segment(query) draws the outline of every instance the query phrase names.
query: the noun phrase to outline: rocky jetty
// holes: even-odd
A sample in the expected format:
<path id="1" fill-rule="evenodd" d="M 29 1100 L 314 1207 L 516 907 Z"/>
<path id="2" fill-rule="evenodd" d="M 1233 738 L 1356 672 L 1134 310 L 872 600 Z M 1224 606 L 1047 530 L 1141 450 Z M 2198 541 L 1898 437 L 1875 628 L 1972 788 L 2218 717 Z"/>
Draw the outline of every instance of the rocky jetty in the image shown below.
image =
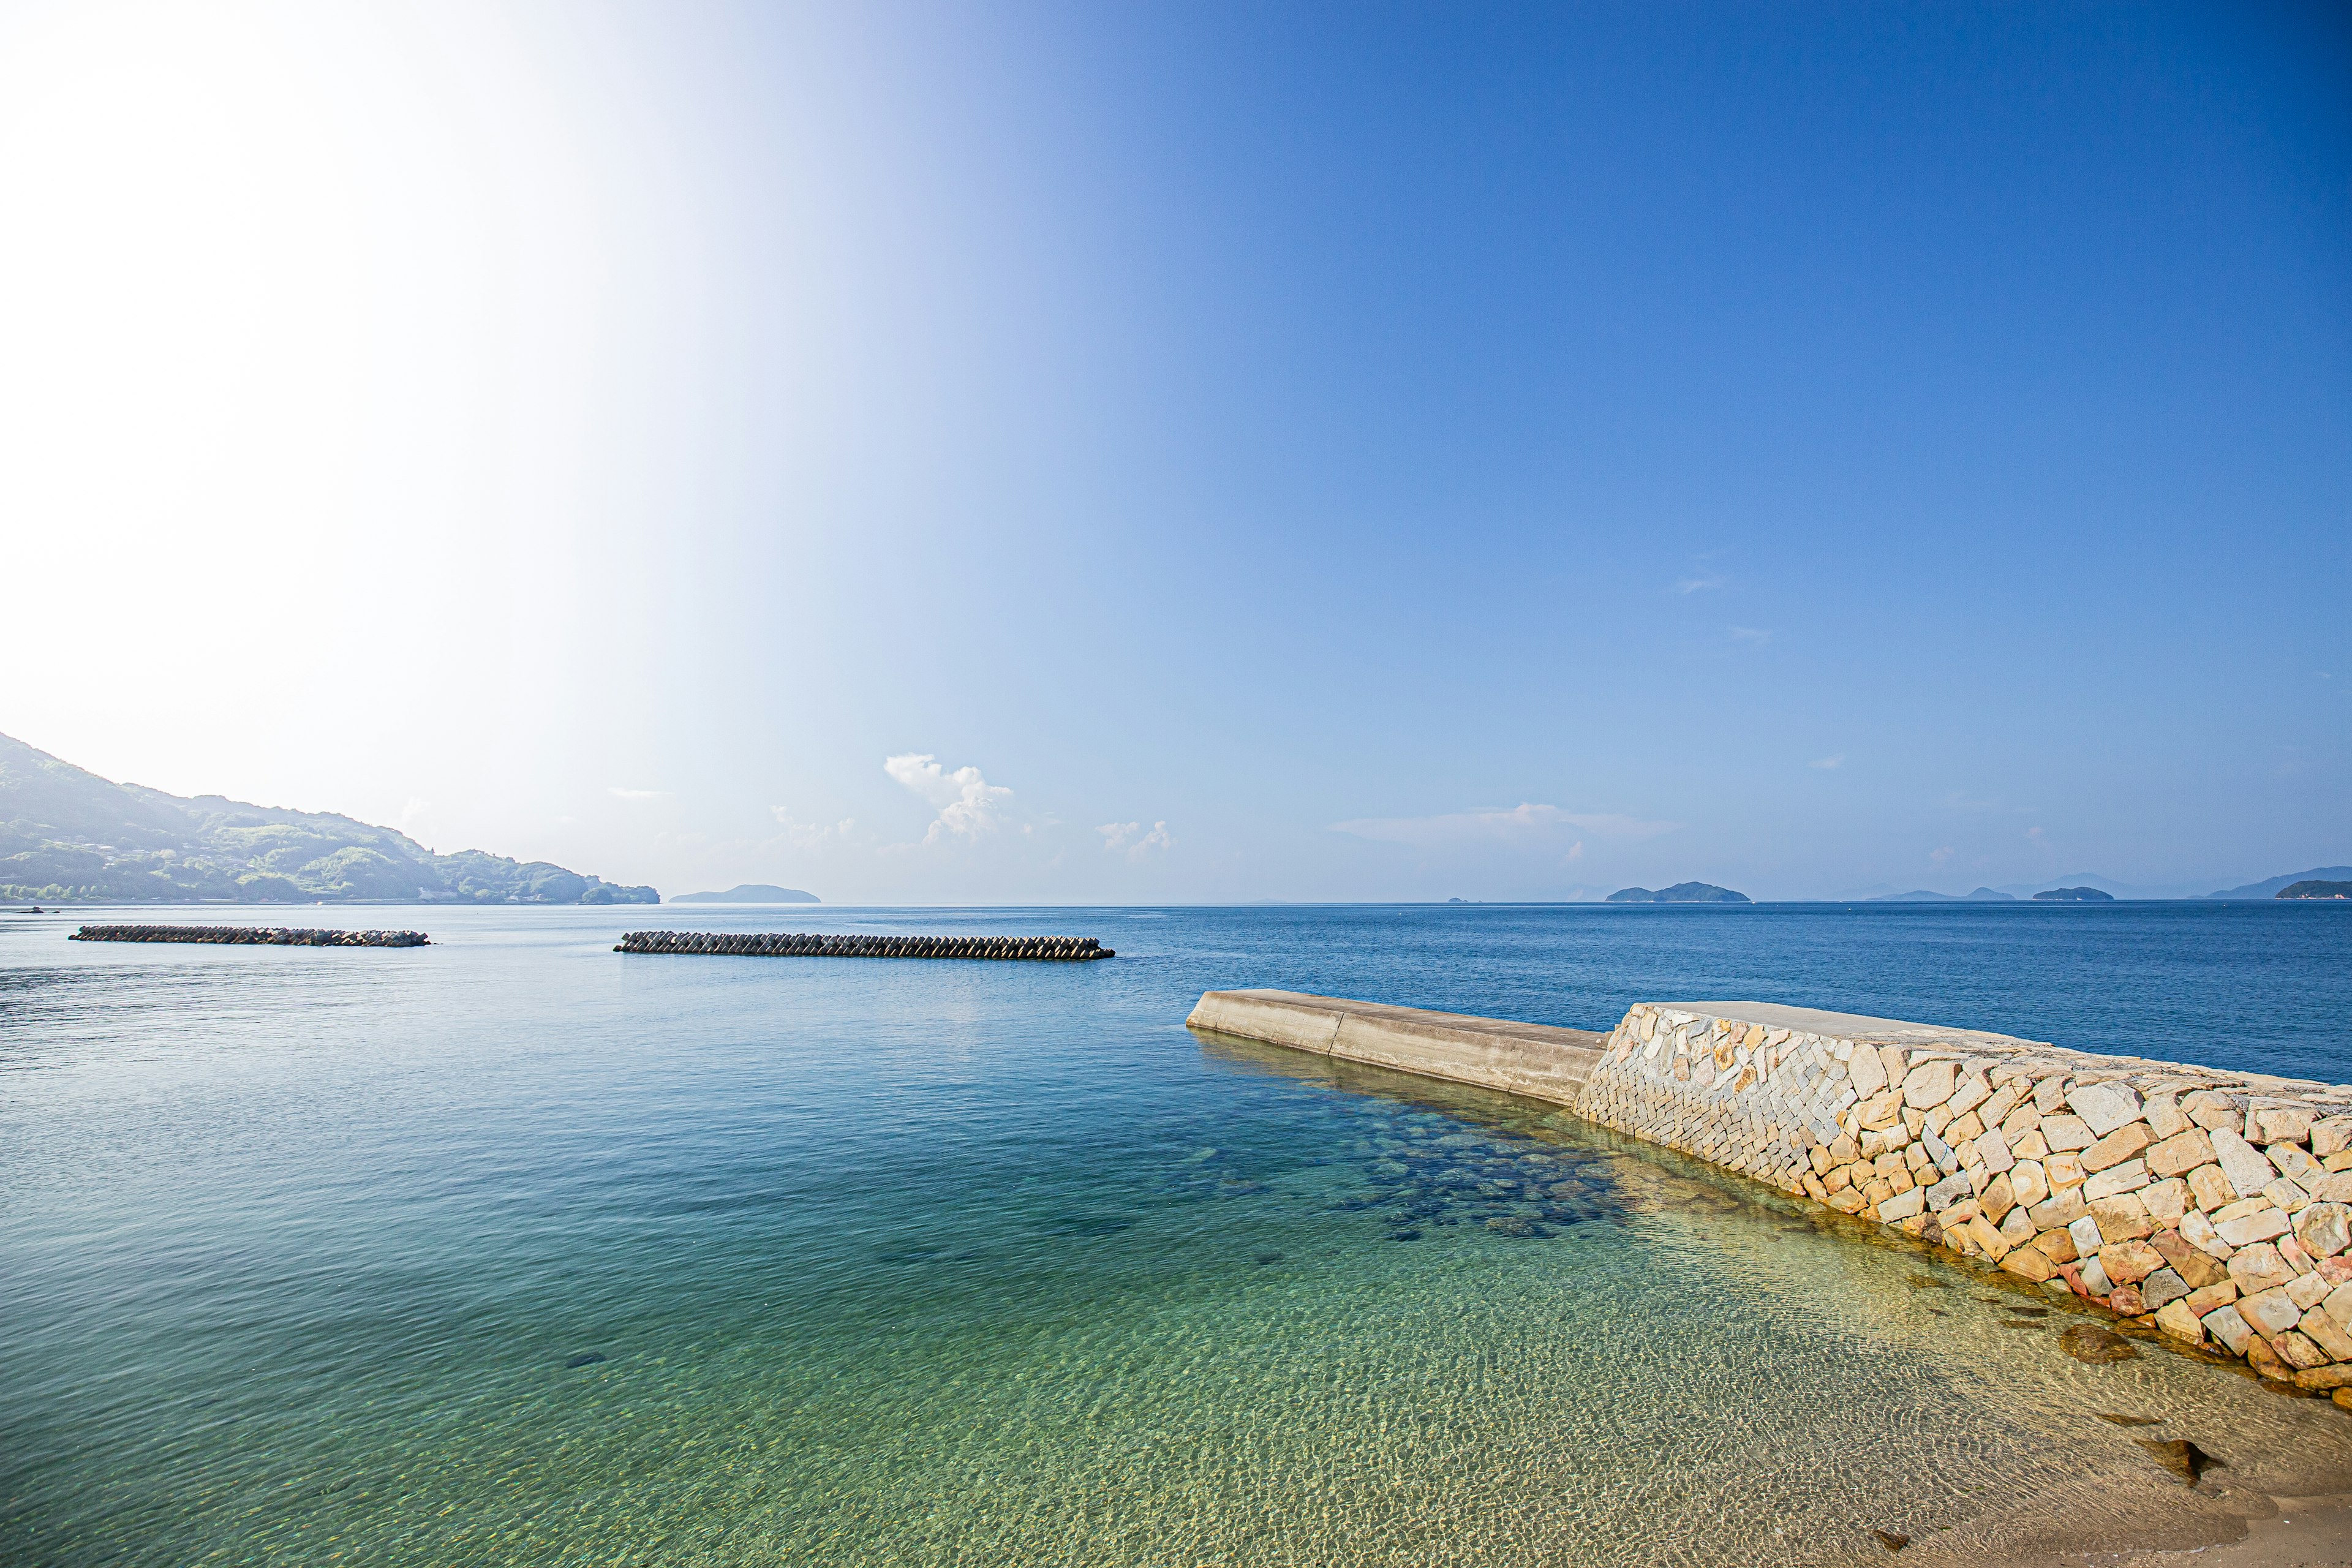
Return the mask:
<path id="1" fill-rule="evenodd" d="M 1993 1265 L 2053 1293 L 2076 1295 L 2189 1345 L 2245 1358 L 2262 1376 L 2352 1403 L 2352 1088 L 2072 1050 L 2005 1037 L 1748 1004 L 1634 1006 L 1612 1034 L 1578 1105 L 1584 1115 Z"/>
<path id="2" fill-rule="evenodd" d="M 794 933 L 749 933 L 648 931 L 625 933 L 615 952 L 767 956 L 856 957 L 1085 962 L 1115 957 L 1115 951 L 1102 946 L 1097 939 L 1066 937 L 826 935 Z"/>
<path id="3" fill-rule="evenodd" d="M 426 933 L 413 931 L 317 929 L 247 926 L 184 926 L 152 924 L 105 925 L 84 924 L 68 938 L 73 941 L 365 947 L 414 947 L 430 944 Z"/>

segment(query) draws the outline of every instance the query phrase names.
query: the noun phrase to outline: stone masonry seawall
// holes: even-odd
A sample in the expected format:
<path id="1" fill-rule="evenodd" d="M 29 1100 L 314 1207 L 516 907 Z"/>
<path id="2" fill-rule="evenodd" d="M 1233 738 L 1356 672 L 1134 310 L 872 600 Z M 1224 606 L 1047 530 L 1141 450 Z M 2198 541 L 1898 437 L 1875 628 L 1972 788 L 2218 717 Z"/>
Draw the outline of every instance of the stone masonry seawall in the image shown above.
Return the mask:
<path id="1" fill-rule="evenodd" d="M 1188 1021 L 1197 1026 L 1554 1100 L 1591 1120 L 1997 1267 L 2054 1293 L 2077 1295 L 2181 1342 L 2242 1356 L 2264 1376 L 2328 1392 L 2352 1408 L 2352 1088 L 2123 1057 L 2094 1055 L 2006 1036 L 1755 1003 L 1637 1004 L 1608 1036 L 1269 991 L 1208 993 Z"/>

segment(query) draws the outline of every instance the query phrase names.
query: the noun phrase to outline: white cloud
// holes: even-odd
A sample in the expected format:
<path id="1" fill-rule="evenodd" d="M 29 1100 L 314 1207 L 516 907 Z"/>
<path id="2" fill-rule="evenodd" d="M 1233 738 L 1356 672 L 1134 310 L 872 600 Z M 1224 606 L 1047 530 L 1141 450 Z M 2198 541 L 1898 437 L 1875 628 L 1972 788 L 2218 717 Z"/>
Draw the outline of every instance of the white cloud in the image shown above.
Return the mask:
<path id="1" fill-rule="evenodd" d="M 1695 593 L 1718 589 L 1726 586 L 1727 579 L 1720 574 L 1704 574 L 1683 578 L 1675 583 L 1674 591 L 1685 595 Z"/>
<path id="2" fill-rule="evenodd" d="M 1482 841 L 1519 841 L 1573 830 L 1603 837 L 1643 839 L 1674 830 L 1679 824 L 1642 819 L 1618 814 L 1570 813 L 1551 805 L 1524 803 L 1514 808 L 1486 808 L 1421 817 L 1358 819 L 1335 824 L 1333 830 L 1372 840 L 1422 846 Z"/>
<path id="3" fill-rule="evenodd" d="M 938 809 L 938 817 L 929 826 L 923 842 L 937 843 L 943 833 L 971 840 L 1001 826 L 1003 803 L 1013 794 L 1008 787 L 989 785 L 976 767 L 968 765 L 948 772 L 929 754 L 907 753 L 887 758 L 883 765 L 889 776 Z"/>
<path id="4" fill-rule="evenodd" d="M 1939 847 L 1930 852 L 1927 858 L 1933 864 L 1940 866 L 1954 856 L 1957 852 L 1955 848 L 1948 846 Z"/>
<path id="5" fill-rule="evenodd" d="M 1107 850 L 1115 852 L 1124 851 L 1129 859 L 1139 862 L 1154 848 L 1164 850 L 1173 845 L 1165 820 L 1156 822 L 1149 832 L 1144 831 L 1140 823 L 1109 824 L 1099 826 L 1095 830 L 1105 837 Z"/>
<path id="6" fill-rule="evenodd" d="M 1812 761 L 1807 765 L 1811 768 L 1821 770 L 1834 770 L 1841 767 L 1845 759 L 1845 753 L 1836 753 Z"/>
<path id="7" fill-rule="evenodd" d="M 1735 640 L 1759 646 L 1769 643 L 1773 634 L 1771 630 L 1738 626 L 1732 626 L 1727 628 L 1730 637 Z"/>
<path id="8" fill-rule="evenodd" d="M 1581 858 L 1584 847 L 1583 842 L 1580 839 L 1571 844 L 1561 858 L 1565 861 L 1574 861 Z"/>
<path id="9" fill-rule="evenodd" d="M 793 848 L 804 850 L 816 848 L 829 842 L 848 843 L 855 830 L 855 818 L 845 818 L 834 825 L 798 822 L 793 817 L 787 805 L 778 805 L 772 807 L 772 813 L 782 829 L 781 838 Z"/>
<path id="10" fill-rule="evenodd" d="M 610 786 L 609 793 L 619 799 L 631 802 L 641 802 L 660 798 L 670 793 L 666 791 L 625 788 L 620 786 Z"/>

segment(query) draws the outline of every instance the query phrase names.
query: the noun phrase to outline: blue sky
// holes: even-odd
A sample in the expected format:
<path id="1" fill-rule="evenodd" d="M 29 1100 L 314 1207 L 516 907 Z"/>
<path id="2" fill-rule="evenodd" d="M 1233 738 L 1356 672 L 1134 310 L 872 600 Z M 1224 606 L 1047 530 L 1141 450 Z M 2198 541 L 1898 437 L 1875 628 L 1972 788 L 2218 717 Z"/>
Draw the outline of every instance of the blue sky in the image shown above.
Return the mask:
<path id="1" fill-rule="evenodd" d="M 2351 858 L 2352 25 L 2328 7 L 544 6 L 415 8 L 11 6 L 1 15 L 0 199 L 34 239 L 0 269 L 0 525 L 22 570 L 0 729 L 111 775 L 398 822 L 430 844 L 542 857 L 667 889 L 782 880 L 838 900 L 1580 898 L 1696 877 L 1770 897 L 2032 882 L 2088 869 L 2145 887 L 2215 887 Z"/>

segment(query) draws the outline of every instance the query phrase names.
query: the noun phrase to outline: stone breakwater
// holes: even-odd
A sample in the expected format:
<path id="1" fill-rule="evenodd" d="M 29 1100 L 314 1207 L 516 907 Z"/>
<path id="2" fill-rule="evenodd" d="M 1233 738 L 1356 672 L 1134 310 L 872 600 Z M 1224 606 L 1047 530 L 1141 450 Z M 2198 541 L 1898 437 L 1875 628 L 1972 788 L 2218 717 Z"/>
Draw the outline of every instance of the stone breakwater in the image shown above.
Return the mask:
<path id="1" fill-rule="evenodd" d="M 354 930 L 239 926 L 110 925 L 84 925 L 68 938 L 72 941 L 327 946 L 414 947 L 430 944 L 426 933 L 413 931 Z"/>
<path id="2" fill-rule="evenodd" d="M 2079 1297 L 2189 1346 L 2245 1360 L 2261 1375 L 2352 1405 L 2352 1088 L 2069 1049 L 2000 1035 L 1752 1003 L 1637 1004 L 1606 1037 L 1491 1021 L 1263 991 L 1207 994 L 1189 1021 L 1201 1027 L 1507 1089 L 1566 1104 L 1586 1118 L 2005 1270 L 2049 1293 Z M 1423 1018 L 1421 1063 L 1395 1051 L 1368 1056 L 1348 1043 L 1353 1019 L 1381 1014 L 1391 1032 Z M 1476 1042 L 1457 1057 L 1446 1054 L 1446 1036 Z"/>
<path id="3" fill-rule="evenodd" d="M 824 935 L 794 933 L 742 933 L 650 931 L 628 932 L 614 951 L 621 952 L 768 956 L 856 957 L 1085 962 L 1115 957 L 1115 950 L 1101 946 L 1097 939 L 1062 937 Z"/>

